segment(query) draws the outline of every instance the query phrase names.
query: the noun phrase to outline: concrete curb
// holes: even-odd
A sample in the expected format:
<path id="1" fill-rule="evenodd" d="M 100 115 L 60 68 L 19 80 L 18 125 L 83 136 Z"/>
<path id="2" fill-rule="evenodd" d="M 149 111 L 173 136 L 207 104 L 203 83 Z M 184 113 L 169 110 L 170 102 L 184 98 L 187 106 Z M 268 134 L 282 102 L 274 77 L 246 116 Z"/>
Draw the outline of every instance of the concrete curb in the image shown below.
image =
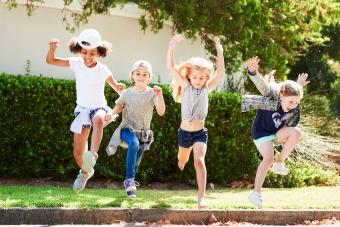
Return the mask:
<path id="1" fill-rule="evenodd" d="M 136 222 L 145 222 L 143 221 L 157 222 L 163 220 L 169 221 L 173 224 L 208 224 L 210 216 L 214 215 L 218 221 L 230 221 L 245 222 L 257 224 L 285 225 L 288 224 L 300 224 L 307 220 L 311 221 L 316 220 L 330 219 L 334 217 L 340 221 L 340 210 L 312 210 L 264 209 L 255 210 L 243 209 L 217 210 L 193 210 L 159 209 L 143 209 L 137 208 L 127 209 L 115 208 L 81 209 L 55 208 L 0 208 L 0 225 L 37 224 L 45 224 L 49 225 L 68 224 L 113 224 L 122 221 L 129 223 Z"/>

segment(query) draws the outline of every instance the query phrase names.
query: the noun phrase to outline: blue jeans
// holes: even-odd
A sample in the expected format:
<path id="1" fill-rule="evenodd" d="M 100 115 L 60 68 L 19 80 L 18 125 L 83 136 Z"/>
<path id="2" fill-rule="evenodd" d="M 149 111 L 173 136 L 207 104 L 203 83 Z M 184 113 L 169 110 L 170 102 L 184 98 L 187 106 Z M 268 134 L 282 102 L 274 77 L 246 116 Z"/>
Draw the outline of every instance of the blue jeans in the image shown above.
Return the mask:
<path id="1" fill-rule="evenodd" d="M 121 131 L 121 139 L 128 144 L 128 149 L 126 159 L 126 180 L 129 179 L 134 179 L 141 161 L 142 156 L 144 152 L 144 151 L 140 149 L 140 142 L 135 134 L 136 133 L 131 132 L 128 128 L 123 128 Z"/>

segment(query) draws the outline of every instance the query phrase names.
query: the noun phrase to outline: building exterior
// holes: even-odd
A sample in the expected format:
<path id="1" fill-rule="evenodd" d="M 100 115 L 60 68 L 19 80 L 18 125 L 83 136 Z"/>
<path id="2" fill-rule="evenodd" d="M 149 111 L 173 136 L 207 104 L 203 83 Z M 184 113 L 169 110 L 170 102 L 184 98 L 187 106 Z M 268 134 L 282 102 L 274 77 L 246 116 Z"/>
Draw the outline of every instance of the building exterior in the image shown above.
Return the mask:
<path id="1" fill-rule="evenodd" d="M 16 9 L 9 10 L 7 5 L 4 1 L 0 1 L 0 73 L 23 74 L 41 75 L 58 78 L 75 78 L 69 68 L 65 68 L 48 65 L 45 61 L 46 54 L 49 47 L 48 43 L 51 38 L 59 38 L 59 46 L 56 52 L 56 56 L 63 57 L 73 56 L 68 49 L 68 42 L 72 36 L 77 36 L 82 29 L 87 28 L 96 28 L 101 34 L 103 39 L 112 43 L 112 53 L 107 57 L 99 60 L 110 68 L 117 80 L 127 80 L 129 77 L 129 71 L 134 61 L 142 59 L 149 61 L 153 65 L 154 76 L 153 81 L 159 80 L 163 83 L 169 83 L 171 78 L 166 67 L 166 54 L 169 41 L 173 35 L 169 25 L 165 24 L 163 29 L 159 33 L 155 34 L 149 30 L 142 31 L 138 21 L 141 11 L 135 5 L 131 4 L 125 5 L 123 9 L 119 7 L 111 11 L 111 15 L 97 15 L 91 16 L 89 23 L 83 26 L 73 34 L 66 30 L 62 20 L 63 16 L 61 11 L 64 1 L 60 0 L 45 0 L 44 4 L 34 11 L 32 16 L 27 16 L 25 4 L 23 5 L 26 1 L 16 0 L 20 3 Z M 192 56 L 200 56 L 205 57 L 206 53 L 200 41 L 194 41 L 185 40 L 176 52 L 176 59 L 180 62 Z M 69 8 L 75 10 L 79 10 L 81 6 L 74 4 Z"/>

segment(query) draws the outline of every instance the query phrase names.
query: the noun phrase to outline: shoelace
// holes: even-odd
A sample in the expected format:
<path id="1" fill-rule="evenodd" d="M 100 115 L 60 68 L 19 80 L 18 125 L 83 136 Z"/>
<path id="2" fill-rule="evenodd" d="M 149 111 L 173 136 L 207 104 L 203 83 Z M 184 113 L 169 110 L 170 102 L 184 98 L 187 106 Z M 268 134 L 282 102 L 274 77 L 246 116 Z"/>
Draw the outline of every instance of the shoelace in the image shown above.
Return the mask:
<path id="1" fill-rule="evenodd" d="M 126 184 L 126 186 L 134 186 L 132 185 L 133 183 L 136 187 L 140 186 L 139 182 L 135 181 L 128 181 Z"/>
<path id="2" fill-rule="evenodd" d="M 134 181 L 130 180 L 126 182 L 124 182 L 124 186 L 126 187 L 131 186 L 133 186 L 133 183 L 137 188 L 139 186 L 139 182 L 138 181 Z"/>

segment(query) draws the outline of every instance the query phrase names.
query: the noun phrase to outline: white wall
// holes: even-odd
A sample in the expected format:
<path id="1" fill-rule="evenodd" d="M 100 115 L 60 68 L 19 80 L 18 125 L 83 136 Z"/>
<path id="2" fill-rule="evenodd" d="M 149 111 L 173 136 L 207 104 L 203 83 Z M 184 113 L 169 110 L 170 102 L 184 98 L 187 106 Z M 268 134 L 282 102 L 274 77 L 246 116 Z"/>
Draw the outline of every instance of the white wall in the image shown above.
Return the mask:
<path id="1" fill-rule="evenodd" d="M 73 73 L 67 68 L 62 68 L 45 64 L 45 58 L 48 48 L 48 41 L 55 37 L 59 39 L 60 43 L 56 53 L 57 56 L 66 57 L 71 56 L 67 45 L 70 38 L 79 34 L 79 30 L 74 34 L 69 33 L 66 29 L 62 21 L 62 15 L 61 10 L 57 7 L 49 5 L 40 6 L 31 16 L 27 16 L 26 10 L 24 6 L 20 4 L 17 9 L 8 10 L 6 3 L 0 3 L 0 72 L 15 74 L 26 74 L 26 68 L 25 70 L 27 60 L 31 61 L 31 74 L 43 75 L 60 78 L 73 78 Z M 164 25 L 164 27 L 159 33 L 155 34 L 150 31 L 142 32 L 137 19 L 119 9 L 115 9 L 112 15 L 95 15 L 90 18 L 90 23 L 79 29 L 90 28 L 96 28 L 101 34 L 103 39 L 113 43 L 113 51 L 109 56 L 100 60 L 110 68 L 116 79 L 128 79 L 128 73 L 132 65 L 136 60 L 143 59 L 148 61 L 152 64 L 155 77 L 153 80 L 157 80 L 157 75 L 160 75 L 162 83 L 168 83 L 171 79 L 166 67 L 166 54 L 168 43 L 172 36 L 171 31 L 168 25 Z M 176 57 L 178 62 L 183 61 L 192 56 L 205 56 L 205 52 L 200 42 L 185 41 L 176 52 Z"/>

